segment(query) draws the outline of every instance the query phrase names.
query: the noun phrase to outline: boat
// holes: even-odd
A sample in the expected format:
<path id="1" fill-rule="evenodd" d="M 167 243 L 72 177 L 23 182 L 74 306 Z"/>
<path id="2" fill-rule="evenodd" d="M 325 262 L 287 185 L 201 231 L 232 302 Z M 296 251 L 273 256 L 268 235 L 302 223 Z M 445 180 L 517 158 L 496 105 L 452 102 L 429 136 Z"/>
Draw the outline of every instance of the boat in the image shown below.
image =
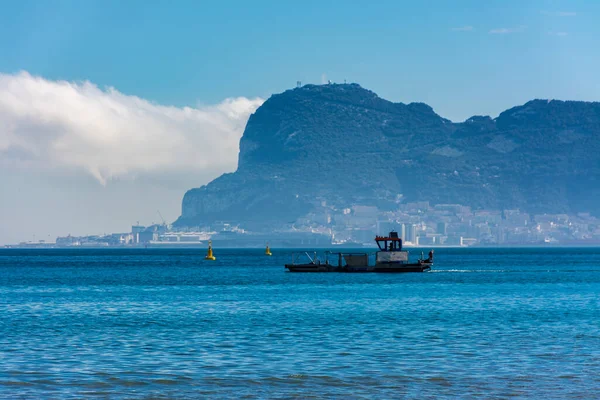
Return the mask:
<path id="1" fill-rule="evenodd" d="M 325 252 L 325 258 L 323 262 L 319 259 L 315 251 L 312 258 L 308 252 L 304 252 L 304 256 L 307 258 L 308 262 L 298 262 L 299 256 L 296 252 L 292 254 L 292 263 L 284 265 L 286 269 L 291 272 L 371 272 L 390 273 L 413 272 L 424 272 L 430 270 L 433 265 L 433 250 L 429 251 L 429 256 L 426 260 L 423 255 L 415 262 L 411 263 L 409 260 L 409 252 L 402 249 L 402 239 L 398 237 L 397 232 L 393 231 L 386 236 L 376 236 L 375 239 L 379 249 L 375 254 L 375 258 L 374 263 L 370 263 L 370 257 L 369 253 Z M 337 256 L 337 265 L 330 263 L 330 256 Z"/>

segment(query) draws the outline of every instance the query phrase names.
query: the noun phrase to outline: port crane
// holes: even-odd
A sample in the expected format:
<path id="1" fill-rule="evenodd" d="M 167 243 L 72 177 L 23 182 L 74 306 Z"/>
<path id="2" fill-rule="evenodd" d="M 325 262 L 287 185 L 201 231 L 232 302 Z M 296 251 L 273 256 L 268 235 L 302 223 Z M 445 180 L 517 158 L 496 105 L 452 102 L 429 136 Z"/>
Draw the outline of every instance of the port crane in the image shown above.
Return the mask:
<path id="1" fill-rule="evenodd" d="M 167 224 L 160 212 L 161 211 L 157 210 L 157 213 L 160 218 L 162 220 L 162 224 L 166 229 L 167 225 Z"/>

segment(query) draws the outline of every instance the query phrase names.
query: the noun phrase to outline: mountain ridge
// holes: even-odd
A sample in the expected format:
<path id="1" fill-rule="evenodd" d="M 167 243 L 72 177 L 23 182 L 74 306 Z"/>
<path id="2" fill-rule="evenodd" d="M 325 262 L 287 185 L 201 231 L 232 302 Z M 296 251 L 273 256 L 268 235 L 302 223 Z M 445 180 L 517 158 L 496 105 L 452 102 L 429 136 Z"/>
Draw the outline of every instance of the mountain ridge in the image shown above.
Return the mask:
<path id="1" fill-rule="evenodd" d="M 600 103 L 536 99 L 504 111 L 495 118 L 474 115 L 463 122 L 453 122 L 440 116 L 425 103 L 393 103 L 356 84 L 329 84 L 325 85 L 308 85 L 271 96 L 249 119 L 241 140 L 238 167 L 235 172 L 223 175 L 206 185 L 186 192 L 182 204 L 182 216 L 174 223 L 179 226 L 195 226 L 217 220 L 238 222 L 255 229 L 294 220 L 311 211 L 323 201 L 335 207 L 347 207 L 354 204 L 375 205 L 382 210 L 392 210 L 401 201 L 429 201 L 433 204 L 456 203 L 487 209 L 519 208 L 529 212 L 590 212 L 598 214 L 600 209 L 591 199 L 600 193 L 598 178 L 600 174 Z"/>

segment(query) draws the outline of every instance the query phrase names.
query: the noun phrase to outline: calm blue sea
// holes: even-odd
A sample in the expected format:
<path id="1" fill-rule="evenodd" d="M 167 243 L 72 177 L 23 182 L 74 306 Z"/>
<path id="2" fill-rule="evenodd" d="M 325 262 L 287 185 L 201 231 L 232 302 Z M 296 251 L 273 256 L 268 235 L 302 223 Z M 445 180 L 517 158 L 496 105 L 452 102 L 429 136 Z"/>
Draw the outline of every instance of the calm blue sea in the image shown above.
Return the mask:
<path id="1" fill-rule="evenodd" d="M 438 249 L 433 272 L 418 274 L 287 274 L 283 267 L 292 252 L 274 249 L 274 257 L 265 257 L 262 250 L 215 250 L 217 262 L 205 262 L 203 250 L 0 250 L 0 397 L 5 398 L 312 398 L 398 398 L 471 397 L 598 398 L 600 391 L 600 249 Z"/>

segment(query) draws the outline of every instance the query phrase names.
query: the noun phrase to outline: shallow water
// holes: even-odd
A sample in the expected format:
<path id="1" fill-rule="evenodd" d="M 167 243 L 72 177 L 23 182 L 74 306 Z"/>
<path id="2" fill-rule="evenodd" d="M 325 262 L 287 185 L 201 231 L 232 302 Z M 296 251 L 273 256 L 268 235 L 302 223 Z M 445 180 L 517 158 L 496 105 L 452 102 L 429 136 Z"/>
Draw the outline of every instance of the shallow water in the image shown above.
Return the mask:
<path id="1" fill-rule="evenodd" d="M 0 398 L 138 397 L 193 398 L 203 396 L 221 398 L 363 398 L 504 397 L 591 398 L 600 393 L 600 249 L 438 249 L 433 272 L 420 274 L 296 274 L 284 272 L 283 264 L 290 261 L 290 251 L 273 249 L 274 257 L 265 257 L 262 250 L 215 250 L 216 262 L 204 262 L 202 250 L 0 250 Z"/>

